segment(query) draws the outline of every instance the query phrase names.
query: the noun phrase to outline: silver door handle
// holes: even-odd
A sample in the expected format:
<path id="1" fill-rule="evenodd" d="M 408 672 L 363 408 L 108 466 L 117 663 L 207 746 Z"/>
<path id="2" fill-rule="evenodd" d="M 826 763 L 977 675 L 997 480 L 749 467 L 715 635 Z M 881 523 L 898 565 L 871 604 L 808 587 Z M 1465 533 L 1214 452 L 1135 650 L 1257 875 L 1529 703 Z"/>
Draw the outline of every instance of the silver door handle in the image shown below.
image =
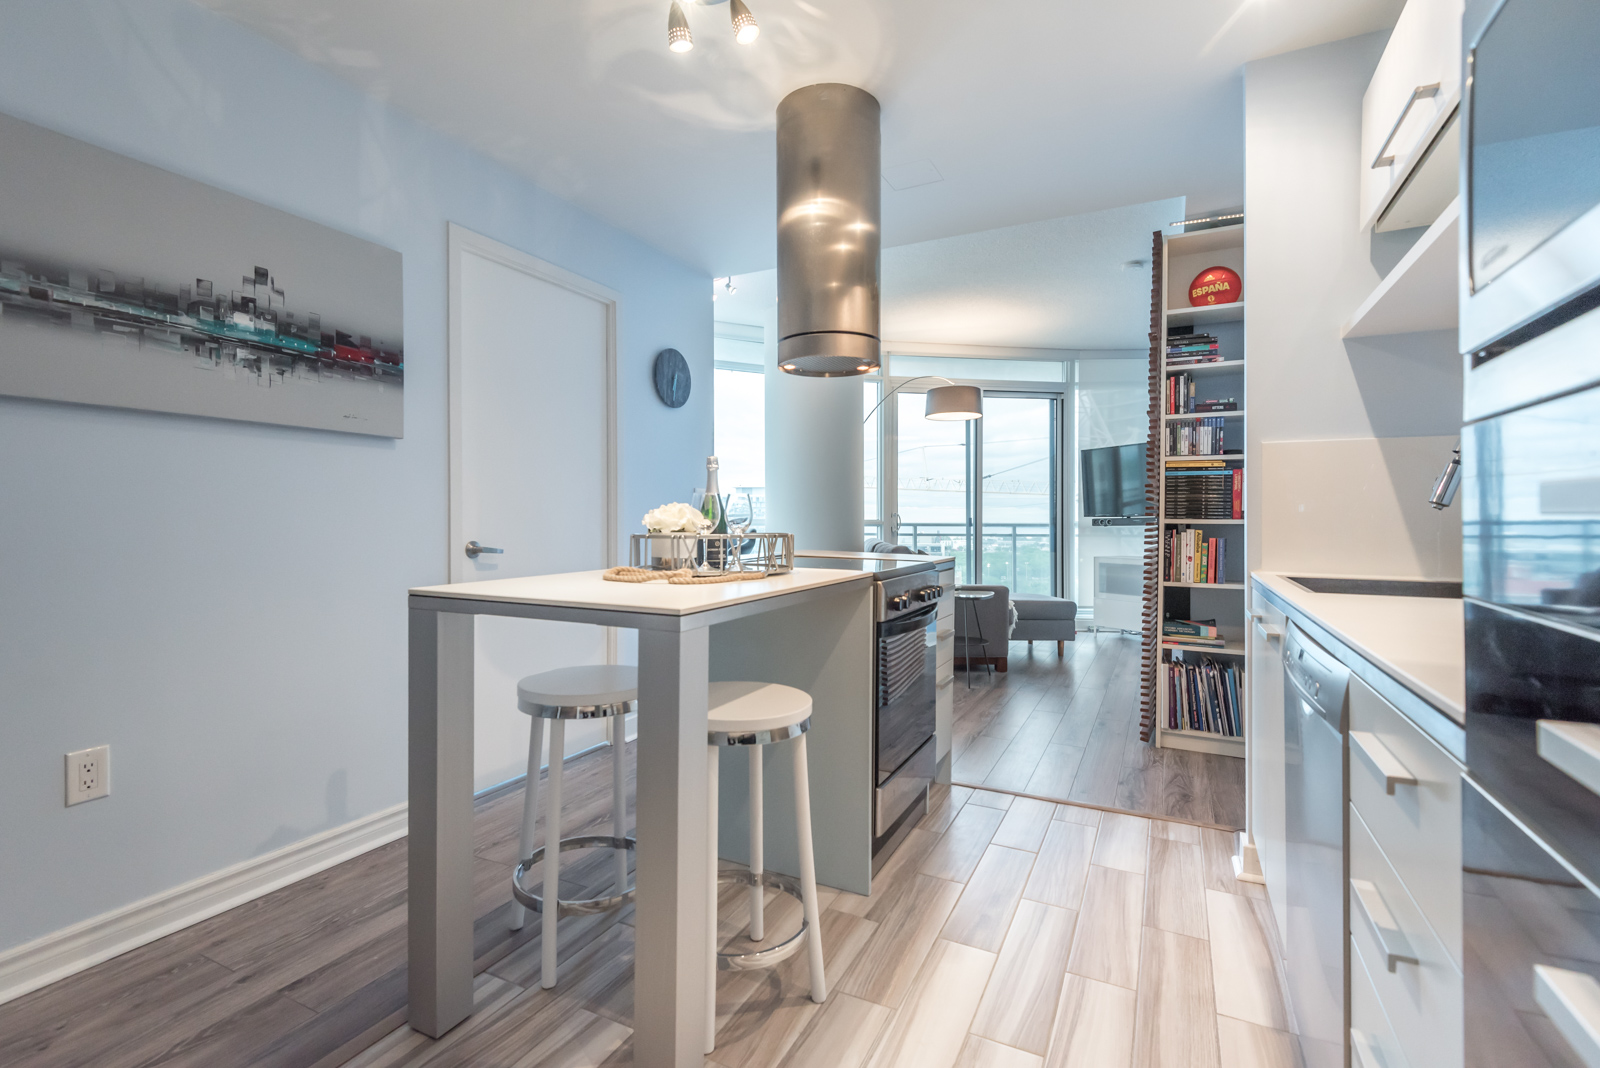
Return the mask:
<path id="1" fill-rule="evenodd" d="M 504 550 L 500 548 L 494 548 L 480 545 L 476 540 L 467 542 L 465 549 L 466 555 L 470 558 L 475 558 L 481 554 L 503 554 Z"/>
<path id="2" fill-rule="evenodd" d="M 1600 725 L 1552 720 L 1538 720 L 1536 726 L 1536 743 L 1538 755 L 1595 793 L 1600 793 Z"/>
<path id="3" fill-rule="evenodd" d="M 1376 885 L 1367 880 L 1351 878 L 1350 883 L 1353 897 L 1360 911 L 1373 930 L 1381 951 L 1385 955 L 1387 970 L 1394 973 L 1399 963 L 1421 964 L 1405 935 L 1399 928 Z"/>
<path id="4" fill-rule="evenodd" d="M 1363 731 L 1351 731 L 1348 736 L 1369 765 L 1385 782 L 1387 795 L 1394 795 L 1396 786 L 1401 785 L 1417 786 L 1419 782 L 1410 771 L 1374 733 Z"/>
<path id="5" fill-rule="evenodd" d="M 1436 82 L 1415 87 L 1397 119 L 1379 149 L 1377 155 L 1371 165 L 1371 170 L 1394 164 L 1393 154 L 1385 154 L 1389 146 L 1403 124 L 1411 109 L 1419 100 L 1434 97 L 1441 88 L 1441 83 Z"/>
<path id="6" fill-rule="evenodd" d="M 1536 964 L 1534 968 L 1534 999 L 1582 1063 L 1590 1068 L 1600 1068 L 1600 984 L 1588 974 Z"/>

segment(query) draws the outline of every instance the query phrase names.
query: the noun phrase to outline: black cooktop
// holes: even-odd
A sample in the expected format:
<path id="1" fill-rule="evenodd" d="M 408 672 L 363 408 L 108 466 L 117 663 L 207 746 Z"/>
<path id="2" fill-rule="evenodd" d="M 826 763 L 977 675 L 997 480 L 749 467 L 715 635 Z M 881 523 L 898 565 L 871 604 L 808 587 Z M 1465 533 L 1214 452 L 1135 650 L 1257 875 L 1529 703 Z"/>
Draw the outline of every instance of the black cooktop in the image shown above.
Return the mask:
<path id="1" fill-rule="evenodd" d="M 952 558 L 903 554 L 831 553 L 825 556 L 815 555 L 802 550 L 796 552 L 795 567 L 803 567 L 859 571 L 869 573 L 880 579 L 952 567 Z"/>

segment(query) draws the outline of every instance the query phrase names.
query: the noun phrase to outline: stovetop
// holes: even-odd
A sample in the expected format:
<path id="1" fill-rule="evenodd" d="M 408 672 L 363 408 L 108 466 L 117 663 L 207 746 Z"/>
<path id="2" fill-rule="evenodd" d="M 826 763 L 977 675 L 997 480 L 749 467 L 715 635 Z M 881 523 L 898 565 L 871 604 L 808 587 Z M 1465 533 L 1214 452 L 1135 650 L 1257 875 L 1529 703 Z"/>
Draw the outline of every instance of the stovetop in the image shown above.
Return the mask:
<path id="1" fill-rule="evenodd" d="M 872 574 L 878 581 L 927 571 L 944 570 L 953 567 L 954 558 L 895 553 L 874 553 L 819 550 L 798 550 L 796 554 L 795 567 L 825 568 L 860 571 Z"/>

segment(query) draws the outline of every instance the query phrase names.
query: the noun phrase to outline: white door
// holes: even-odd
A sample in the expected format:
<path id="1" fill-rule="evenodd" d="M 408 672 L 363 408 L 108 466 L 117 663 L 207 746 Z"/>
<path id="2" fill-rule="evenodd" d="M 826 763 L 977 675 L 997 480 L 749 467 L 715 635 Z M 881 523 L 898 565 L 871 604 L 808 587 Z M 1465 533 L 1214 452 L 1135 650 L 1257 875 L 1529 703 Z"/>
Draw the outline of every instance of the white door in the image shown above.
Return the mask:
<path id="1" fill-rule="evenodd" d="M 611 565 L 615 541 L 614 345 L 617 295 L 601 286 L 452 224 L 449 231 L 450 291 L 450 581 L 461 582 L 605 568 Z M 515 685 L 522 676 L 561 666 L 610 661 L 615 639 L 600 627 L 480 615 L 477 622 L 475 782 L 479 791 L 525 771 L 530 719 L 516 708 Z M 565 736 L 568 755 L 605 741 L 604 720 L 572 725 Z M 503 552 L 469 557 L 468 541 Z"/>

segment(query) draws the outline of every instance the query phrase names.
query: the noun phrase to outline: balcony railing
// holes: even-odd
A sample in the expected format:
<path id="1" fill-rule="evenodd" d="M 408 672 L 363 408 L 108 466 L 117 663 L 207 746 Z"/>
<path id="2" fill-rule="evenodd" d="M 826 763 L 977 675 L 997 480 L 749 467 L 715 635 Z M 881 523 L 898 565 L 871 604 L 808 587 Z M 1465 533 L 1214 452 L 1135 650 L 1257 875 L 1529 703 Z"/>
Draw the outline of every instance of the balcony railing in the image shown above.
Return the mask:
<path id="1" fill-rule="evenodd" d="M 955 557 L 957 574 L 985 585 L 1004 585 L 1019 594 L 1053 595 L 1055 591 L 1055 555 L 1051 525 L 1047 523 L 984 523 L 981 568 L 975 577 L 970 566 L 972 551 L 972 531 L 962 523 L 902 523 L 898 530 L 898 543 L 934 555 Z M 865 535 L 868 543 L 882 538 L 880 524 L 868 524 Z"/>

